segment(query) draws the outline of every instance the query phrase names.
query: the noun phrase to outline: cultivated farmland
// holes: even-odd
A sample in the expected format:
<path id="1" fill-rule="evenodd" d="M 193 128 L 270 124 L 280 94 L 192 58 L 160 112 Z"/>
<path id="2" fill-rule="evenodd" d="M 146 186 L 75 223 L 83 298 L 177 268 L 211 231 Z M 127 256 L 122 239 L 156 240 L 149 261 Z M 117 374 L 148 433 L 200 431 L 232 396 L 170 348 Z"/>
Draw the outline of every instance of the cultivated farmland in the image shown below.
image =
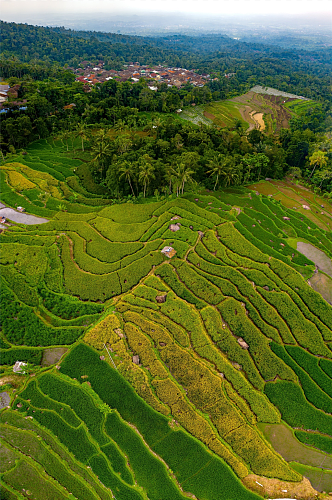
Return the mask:
<path id="1" fill-rule="evenodd" d="M 332 424 L 332 306 L 310 284 L 315 275 L 329 278 L 312 253 L 304 255 L 300 242 L 311 245 L 332 260 L 331 204 L 288 182 L 259 182 L 248 189 L 242 188 L 165 198 L 151 203 L 110 204 L 92 180 L 83 161 L 70 158 L 62 143 L 41 141 L 32 145 L 24 156 L 15 157 L 1 167 L 2 201 L 13 208 L 23 206 L 27 212 L 49 219 L 45 224 L 11 225 L 1 235 L 2 330 L 1 341 L 2 382 L 11 397 L 11 404 L 1 411 L 1 477 L 3 498 L 70 499 L 162 500 L 193 498 L 209 500 L 235 499 L 254 500 L 291 483 L 294 496 L 310 499 L 313 491 L 302 478 L 302 472 L 317 479 L 318 462 L 308 464 L 310 454 L 323 459 L 325 490 L 331 477 Z M 269 433 L 273 425 L 291 435 L 299 451 L 295 459 L 275 443 Z M 19 360 L 25 363 L 20 374 L 13 374 L 12 366 Z M 317 480 L 313 479 L 316 489 L 323 491 Z"/>
<path id="2" fill-rule="evenodd" d="M 273 134 L 279 132 L 281 128 L 288 128 L 290 119 L 297 116 L 299 112 L 309 108 L 314 108 L 316 103 L 302 97 L 282 92 L 275 89 L 256 86 L 245 94 L 223 101 L 218 101 L 192 108 L 187 108 L 178 116 L 197 124 L 200 122 L 209 125 L 213 124 L 220 127 L 234 127 L 236 123 L 241 122 L 244 128 L 248 131 L 255 129 L 261 130 L 268 134 Z"/>

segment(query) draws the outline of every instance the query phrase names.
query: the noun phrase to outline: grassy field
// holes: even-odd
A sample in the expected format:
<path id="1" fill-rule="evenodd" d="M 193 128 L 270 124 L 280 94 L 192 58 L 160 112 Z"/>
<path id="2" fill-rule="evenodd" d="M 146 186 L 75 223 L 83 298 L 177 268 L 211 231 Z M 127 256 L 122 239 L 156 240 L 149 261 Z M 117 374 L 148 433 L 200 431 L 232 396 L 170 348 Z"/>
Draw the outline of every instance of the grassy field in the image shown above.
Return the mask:
<path id="1" fill-rule="evenodd" d="M 312 245 L 328 260 L 332 257 L 332 210 L 327 201 L 288 181 L 260 182 L 246 188 L 207 191 L 140 204 L 110 204 L 88 175 L 84 161 L 70 158 L 63 145 L 41 140 L 30 147 L 24 157 L 18 157 L 2 166 L 3 201 L 14 207 L 19 202 L 29 212 L 47 217 L 50 222 L 27 226 L 14 224 L 1 233 L 2 329 L 1 333 L 2 385 L 11 397 L 11 406 L 1 411 L 0 434 L 4 444 L 1 454 L 2 491 L 9 498 L 19 498 L 24 488 L 26 497 L 135 500 L 184 499 L 191 495 L 204 500 L 257 499 L 291 481 L 298 498 L 306 468 L 320 468 L 323 458 L 327 471 L 332 471 L 332 306 L 309 283 L 321 274 L 315 252 L 303 254 L 300 242 Z M 13 364 L 19 360 L 26 363 L 21 374 L 13 374 Z M 160 251 L 170 245 L 176 252 L 171 259 Z M 168 228 L 175 216 L 181 224 L 175 233 Z M 331 475 L 326 473 L 321 484 L 327 489 Z M 46 188 L 50 196 L 44 201 L 38 195 Z M 265 484 L 258 492 L 253 477 Z M 318 486 L 316 469 L 312 476 Z"/>

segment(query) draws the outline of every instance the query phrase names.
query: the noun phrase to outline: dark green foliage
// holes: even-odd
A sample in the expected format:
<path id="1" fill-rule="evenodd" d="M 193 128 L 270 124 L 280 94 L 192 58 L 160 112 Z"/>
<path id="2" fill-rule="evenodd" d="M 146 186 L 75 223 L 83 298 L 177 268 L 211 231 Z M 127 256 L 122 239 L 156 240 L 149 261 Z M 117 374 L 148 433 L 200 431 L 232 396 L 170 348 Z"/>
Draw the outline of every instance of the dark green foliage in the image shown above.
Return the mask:
<path id="1" fill-rule="evenodd" d="M 127 467 L 126 458 L 124 454 L 120 450 L 118 446 L 111 440 L 109 443 L 101 447 L 103 453 L 111 465 L 113 470 L 120 475 L 121 479 L 130 485 L 134 484 L 133 476 L 131 470 Z"/>
<path id="2" fill-rule="evenodd" d="M 37 420 L 40 424 L 48 429 L 66 446 L 68 450 L 74 454 L 75 458 L 86 465 L 89 459 L 89 458 L 98 453 L 97 449 L 93 443 L 89 440 L 88 435 L 83 427 L 74 428 L 70 426 L 60 417 L 55 412 L 44 409 L 42 410 L 37 409 L 30 405 L 29 409 L 26 409 L 27 414 Z M 19 410 L 24 411 L 24 406 Z"/>
<path id="3" fill-rule="evenodd" d="M 99 479 L 107 488 L 111 489 L 113 493 L 120 499 L 127 500 L 142 500 L 143 496 L 116 476 L 112 470 L 109 464 L 104 455 L 98 454 L 90 458 L 89 463 L 93 471 Z"/>
<path id="4" fill-rule="evenodd" d="M 324 359 L 320 359 L 319 362 L 319 364 L 322 369 L 328 376 L 328 377 L 332 379 L 332 361 L 330 360 Z"/>
<path id="5" fill-rule="evenodd" d="M 18 361 L 22 361 L 31 364 L 40 366 L 43 352 L 42 349 L 29 349 L 14 348 L 10 349 L 1 349 L 0 354 L 0 365 L 14 365 Z"/>
<path id="6" fill-rule="evenodd" d="M 32 308 L 16 300 L 12 292 L 4 282 L 4 280 L 1 280 L 1 290 L 2 330 L 5 337 L 13 344 L 19 345 L 34 346 L 65 345 L 69 345 L 76 341 L 82 333 L 84 329 L 75 327 L 65 328 L 53 328 L 46 326 L 36 314 Z"/>
<path id="7" fill-rule="evenodd" d="M 312 355 L 303 349 L 297 346 L 285 346 L 288 353 L 296 362 L 311 378 L 325 393 L 332 397 L 332 381 L 330 377 L 322 370 L 321 365 L 323 363 L 332 365 L 332 361 L 326 360 Z"/>
<path id="8" fill-rule="evenodd" d="M 64 319 L 68 320 L 82 316 L 96 314 L 103 311 L 103 305 L 80 301 L 79 299 L 68 295 L 55 293 L 45 288 L 40 288 L 39 293 L 47 310 L 51 312 L 55 315 Z"/>
<path id="9" fill-rule="evenodd" d="M 332 454 L 332 438 L 315 433 L 295 430 L 295 436 L 302 442 L 312 447 L 317 448 L 327 453 Z"/>
<path id="10" fill-rule="evenodd" d="M 102 429 L 104 417 L 102 412 L 97 408 L 90 395 L 84 392 L 80 386 L 77 386 L 64 380 L 59 377 L 49 374 L 43 374 L 38 380 L 40 389 L 47 395 L 53 399 L 67 405 L 72 408 L 75 413 L 86 425 L 93 438 L 97 441 L 101 447 L 109 441 Z"/>
<path id="11" fill-rule="evenodd" d="M 116 412 L 111 412 L 107 417 L 105 425 L 105 429 L 107 433 L 118 445 L 127 457 L 132 468 L 139 485 L 143 487 L 146 491 L 149 499 L 153 500 L 184 499 L 184 496 L 180 492 L 168 475 L 165 465 L 146 448 L 140 436 L 120 419 Z"/>
<path id="12" fill-rule="evenodd" d="M 0 271 L 2 276 L 6 281 L 7 285 L 11 284 L 10 285 L 11 290 L 13 291 L 19 300 L 29 306 L 38 306 L 39 302 L 39 298 L 37 293 L 35 289 L 28 285 L 24 277 L 16 271 L 14 267 L 0 265 Z"/>
<path id="13" fill-rule="evenodd" d="M 272 351 L 277 354 L 280 358 L 292 368 L 298 377 L 303 390 L 307 400 L 313 405 L 318 408 L 328 413 L 332 413 L 332 399 L 317 385 L 313 381 L 310 377 L 289 355 L 283 346 L 281 346 L 272 342 L 271 347 Z"/>
<path id="14" fill-rule="evenodd" d="M 52 399 L 43 394 L 37 384 L 36 380 L 33 380 L 28 383 L 27 387 L 20 394 L 20 398 L 30 402 L 32 406 L 42 410 L 43 409 L 51 410 L 55 412 L 72 427 L 76 428 L 82 423 L 77 417 L 74 412 L 69 406 L 65 404 L 63 405 Z"/>
<path id="15" fill-rule="evenodd" d="M 283 419 L 292 427 L 311 430 L 316 430 L 323 434 L 327 434 L 331 435 L 332 423 L 332 416 L 327 414 L 322 411 L 317 409 L 307 401 L 301 388 L 294 382 L 277 380 L 275 383 L 270 382 L 266 384 L 264 392 L 270 400 L 280 411 Z"/>
<path id="16" fill-rule="evenodd" d="M 0 336 L 0 349 L 9 349 L 11 346 L 5 339 Z"/>

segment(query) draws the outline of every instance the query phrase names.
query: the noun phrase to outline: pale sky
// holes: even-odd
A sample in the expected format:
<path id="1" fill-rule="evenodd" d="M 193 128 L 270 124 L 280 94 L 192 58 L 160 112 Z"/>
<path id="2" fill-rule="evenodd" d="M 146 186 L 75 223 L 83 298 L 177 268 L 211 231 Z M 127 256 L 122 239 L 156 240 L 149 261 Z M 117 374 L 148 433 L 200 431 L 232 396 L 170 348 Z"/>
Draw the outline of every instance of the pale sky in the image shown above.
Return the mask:
<path id="1" fill-rule="evenodd" d="M 301 15 L 311 13 L 319 14 L 324 13 L 331 13 L 332 9 L 331 0 L 2 0 L 0 18 L 7 21 L 24 22 L 24 16 L 30 19 L 36 16 L 55 14 L 74 14 L 78 15 L 86 13 L 122 14 L 138 14 L 146 12 L 153 13 L 171 13 L 181 12 L 187 14 L 228 15 L 267 15 L 271 14 L 286 15 Z"/>

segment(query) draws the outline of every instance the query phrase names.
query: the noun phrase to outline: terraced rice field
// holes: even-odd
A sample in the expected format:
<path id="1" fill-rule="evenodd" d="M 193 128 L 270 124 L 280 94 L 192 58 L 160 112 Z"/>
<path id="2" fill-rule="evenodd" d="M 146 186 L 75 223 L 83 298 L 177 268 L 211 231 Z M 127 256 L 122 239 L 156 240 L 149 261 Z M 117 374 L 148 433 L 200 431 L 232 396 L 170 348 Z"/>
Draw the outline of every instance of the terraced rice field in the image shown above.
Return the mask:
<path id="1" fill-rule="evenodd" d="M 258 499 L 290 482 L 295 496 L 309 499 L 313 489 L 303 487 L 302 471 L 318 465 L 304 459 L 311 455 L 324 457 L 324 481 L 314 483 L 318 489 L 329 487 L 332 444 L 332 306 L 306 282 L 315 275 L 315 263 L 296 249 L 297 241 L 309 243 L 332 259 L 331 206 L 325 203 L 323 214 L 293 209 L 278 199 L 288 200 L 293 187 L 286 183 L 260 183 L 248 189 L 207 192 L 145 204 L 110 205 L 102 196 L 88 191 L 79 181 L 73 170 L 82 168 L 78 161 L 65 168 L 66 153 L 58 149 L 58 169 L 64 181 L 54 175 L 56 165 L 45 158 L 45 149 L 53 146 L 40 143 L 24 157 L 1 168 L 7 205 L 27 201 L 26 210 L 50 219 L 46 224 L 8 227 L 1 235 L 2 328 L 1 337 L 1 358 L 5 381 L 12 380 L 12 365 L 18 360 L 30 363 L 19 376 L 14 394 L 9 386 L 11 406 L 0 412 L 2 494 L 5 498 L 155 500 L 195 498 L 201 500 Z M 269 442 L 261 429 L 286 423 L 300 454 L 289 456 Z M 52 195 L 46 202 L 37 203 L 42 178 Z M 11 172 L 19 173 L 21 186 L 24 178 L 34 185 L 14 187 Z M 65 197 L 66 187 L 72 192 L 86 191 L 79 202 Z M 67 206 L 67 211 L 56 210 L 56 199 Z M 174 248 L 171 258 L 160 251 L 166 247 Z M 175 233 L 169 227 L 176 222 L 179 228 Z M 315 207 L 320 201 L 317 197 L 311 203 Z M 297 187 L 296 196 L 304 197 Z"/>
<path id="2" fill-rule="evenodd" d="M 274 89 L 265 89 L 257 85 L 247 93 L 237 97 L 223 101 L 217 102 L 213 102 L 193 108 L 186 108 L 179 116 L 184 119 L 189 120 L 196 124 L 200 122 L 209 125 L 213 124 L 220 127 L 234 127 L 238 121 L 242 122 L 243 126 L 248 132 L 254 129 L 261 130 L 268 134 L 279 132 L 281 128 L 289 128 L 289 120 L 303 110 L 316 105 L 314 102 L 294 95 L 281 92 Z"/>

